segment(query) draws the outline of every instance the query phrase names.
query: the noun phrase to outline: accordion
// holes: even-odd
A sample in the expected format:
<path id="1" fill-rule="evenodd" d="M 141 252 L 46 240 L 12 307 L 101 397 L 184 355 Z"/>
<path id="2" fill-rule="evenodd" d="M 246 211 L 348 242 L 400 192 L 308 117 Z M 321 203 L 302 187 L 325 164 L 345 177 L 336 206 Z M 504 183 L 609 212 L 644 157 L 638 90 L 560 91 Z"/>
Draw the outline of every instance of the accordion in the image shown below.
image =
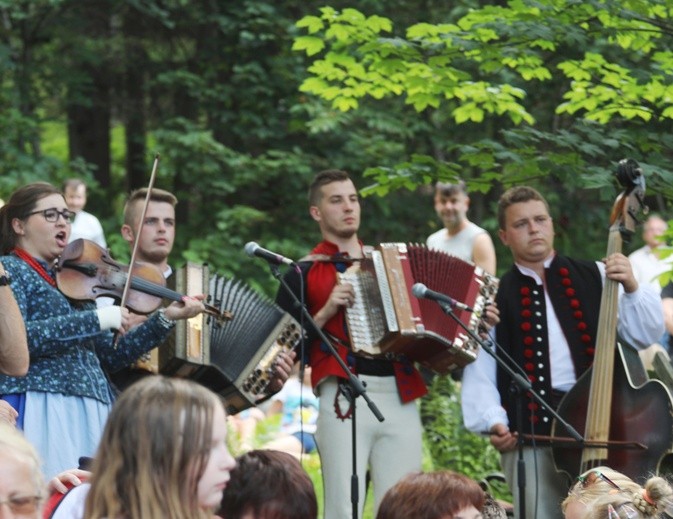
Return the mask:
<path id="1" fill-rule="evenodd" d="M 187 378 L 200 383 L 220 395 L 224 400 L 227 414 L 235 414 L 254 405 L 262 397 L 273 375 L 274 363 L 282 351 L 290 352 L 300 340 L 302 333 L 299 323 L 270 300 L 259 294 L 241 281 L 216 275 L 210 277 L 206 266 L 189 264 L 176 272 L 176 290 L 181 293 L 206 293 L 209 303 L 221 311 L 226 310 L 234 315 L 229 322 L 220 322 L 205 314 L 177 322 L 173 338 L 159 348 L 159 370 L 162 374 Z"/>
<path id="2" fill-rule="evenodd" d="M 441 251 L 429 249 L 425 246 L 400 243 L 384 243 L 365 254 L 365 258 L 338 275 L 340 283 L 349 283 L 353 285 L 356 297 L 353 305 L 345 310 L 352 350 L 364 356 L 402 355 L 440 374 L 444 374 L 468 364 L 476 359 L 478 344 L 455 320 L 446 314 L 436 302 L 425 299 L 417 299 L 412 293 L 413 283 L 421 282 L 431 289 L 466 303 L 474 311 L 456 310 L 455 315 L 470 331 L 477 332 L 484 308 L 496 295 L 499 280 L 471 263 Z"/>

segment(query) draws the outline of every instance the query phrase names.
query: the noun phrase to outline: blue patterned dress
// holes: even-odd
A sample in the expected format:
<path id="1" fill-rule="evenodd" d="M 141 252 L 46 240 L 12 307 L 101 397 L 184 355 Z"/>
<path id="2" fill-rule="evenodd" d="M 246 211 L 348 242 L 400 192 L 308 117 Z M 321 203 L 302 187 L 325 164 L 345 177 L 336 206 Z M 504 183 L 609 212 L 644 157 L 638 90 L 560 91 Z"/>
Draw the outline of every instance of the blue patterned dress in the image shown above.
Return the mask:
<path id="1" fill-rule="evenodd" d="M 49 478 L 66 469 L 76 467 L 80 456 L 93 456 L 114 397 L 113 391 L 104 371 L 113 372 L 130 364 L 141 355 L 161 343 L 169 334 L 172 328 L 155 315 L 120 338 L 115 349 L 113 345 L 113 334 L 109 331 L 101 331 L 95 304 L 91 302 L 71 302 L 57 289 L 52 286 L 24 261 L 13 255 L 0 258 L 12 280 L 11 286 L 25 322 L 30 356 L 30 368 L 25 378 L 0 375 L 0 396 L 16 407 L 26 436 L 35 446 L 42 457 L 45 475 Z M 48 265 L 40 262 L 46 271 Z"/>

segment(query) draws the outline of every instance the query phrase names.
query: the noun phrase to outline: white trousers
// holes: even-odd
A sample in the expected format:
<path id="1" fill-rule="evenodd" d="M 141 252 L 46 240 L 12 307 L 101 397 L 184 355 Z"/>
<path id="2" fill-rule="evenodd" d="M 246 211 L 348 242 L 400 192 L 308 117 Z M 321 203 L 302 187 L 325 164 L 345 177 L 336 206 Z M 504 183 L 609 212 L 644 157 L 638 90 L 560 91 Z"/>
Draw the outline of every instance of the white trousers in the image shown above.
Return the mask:
<path id="1" fill-rule="evenodd" d="M 375 500 L 375 513 L 385 492 L 407 473 L 421 470 L 422 452 L 422 429 L 416 401 L 405 404 L 401 404 L 394 376 L 382 377 L 360 375 L 360 379 L 366 383 L 367 393 L 386 419 L 382 423 L 377 420 L 362 397 L 356 399 L 356 427 L 357 473 L 359 484 L 359 517 L 361 517 L 365 498 L 365 483 L 367 466 L 370 470 Z M 329 377 L 319 385 L 320 410 L 317 425 L 316 440 L 321 461 L 324 492 L 324 519 L 352 519 L 351 489 L 352 459 L 352 419 L 343 421 L 337 418 L 334 406 L 338 385 L 336 377 Z M 340 402 L 344 411 L 349 406 L 341 395 Z"/>
<path id="2" fill-rule="evenodd" d="M 519 492 L 517 476 L 517 468 L 519 455 L 518 449 L 501 454 L 501 460 L 503 471 L 509 487 L 512 492 L 516 519 L 563 519 L 561 504 L 566 497 L 569 486 L 568 477 L 563 473 L 557 472 L 552 455 L 552 449 L 548 447 L 539 447 L 535 449 L 531 447 L 523 447 L 523 457 L 525 465 L 525 497 L 526 517 L 521 517 L 519 508 Z"/>

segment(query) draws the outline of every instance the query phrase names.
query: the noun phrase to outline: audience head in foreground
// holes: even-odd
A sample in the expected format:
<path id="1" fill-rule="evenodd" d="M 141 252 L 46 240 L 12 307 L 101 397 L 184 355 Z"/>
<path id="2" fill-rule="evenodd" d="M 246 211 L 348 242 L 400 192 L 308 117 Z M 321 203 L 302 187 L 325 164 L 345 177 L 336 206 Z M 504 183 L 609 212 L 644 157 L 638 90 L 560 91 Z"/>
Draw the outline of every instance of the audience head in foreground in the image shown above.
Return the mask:
<path id="1" fill-rule="evenodd" d="M 418 519 L 480 519 L 485 497 L 485 493 L 477 482 L 464 475 L 449 471 L 438 471 L 427 473 L 412 473 L 404 477 L 386 493 L 380 505 L 376 519 L 407 519 L 411 517 Z"/>
<path id="2" fill-rule="evenodd" d="M 297 459 L 288 453 L 272 450 L 253 450 L 237 458 L 237 465 L 231 474 L 231 479 L 224 493 L 221 508 L 218 515 L 224 519 L 316 519 L 318 512 L 317 501 L 312 481 Z"/>
<path id="3" fill-rule="evenodd" d="M 599 466 L 582 473 L 571 487 L 566 498 L 561 505 L 565 519 L 583 519 L 590 505 L 598 498 L 604 495 L 622 491 L 633 492 L 638 490 L 640 486 L 630 478 L 622 473 L 605 466 Z"/>
<path id="4" fill-rule="evenodd" d="M 655 476 L 648 479 L 643 487 L 637 486 L 629 489 L 621 488 L 617 491 L 605 493 L 588 505 L 586 514 L 581 519 L 649 519 L 669 517 L 673 512 L 673 488 L 665 479 Z"/>
<path id="5" fill-rule="evenodd" d="M 19 430 L 3 422 L 0 422 L 0 517 L 15 517 L 25 519 L 37 519 L 41 518 L 43 502 L 45 498 L 43 477 L 41 471 L 41 464 L 35 448 L 27 441 Z"/>
<path id="6" fill-rule="evenodd" d="M 159 519 L 209 519 L 220 502 L 235 462 L 228 449 L 226 442 L 227 425 L 224 407 L 219 397 L 209 390 L 194 382 L 156 375 L 139 381 L 121 395 L 111 411 L 94 463 L 90 489 L 86 501 L 85 518 Z"/>

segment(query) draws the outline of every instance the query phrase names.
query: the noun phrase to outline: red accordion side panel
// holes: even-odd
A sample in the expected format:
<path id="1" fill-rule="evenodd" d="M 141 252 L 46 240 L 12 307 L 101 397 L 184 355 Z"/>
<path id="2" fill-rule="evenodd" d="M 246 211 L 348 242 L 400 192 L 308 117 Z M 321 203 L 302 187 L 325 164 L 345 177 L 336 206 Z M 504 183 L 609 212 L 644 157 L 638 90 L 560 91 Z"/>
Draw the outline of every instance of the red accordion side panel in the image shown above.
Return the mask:
<path id="1" fill-rule="evenodd" d="M 447 373 L 475 360 L 478 345 L 463 328 L 434 301 L 416 298 L 411 291 L 414 283 L 422 283 L 430 289 L 447 295 L 472 307 L 474 312 L 455 310 L 454 314 L 464 326 L 474 332 L 478 331 L 479 322 L 486 302 L 495 298 L 498 280 L 473 264 L 451 255 L 419 245 L 409 245 L 402 243 L 385 243 L 378 246 L 361 270 L 356 269 L 342 278 L 342 282 L 353 283 L 356 288 L 357 307 L 346 311 L 354 351 L 367 355 L 403 355 L 439 373 Z M 376 286 L 376 296 L 371 296 L 372 289 L 363 290 L 359 286 Z M 366 266 L 369 260 L 372 264 L 371 268 Z"/>

